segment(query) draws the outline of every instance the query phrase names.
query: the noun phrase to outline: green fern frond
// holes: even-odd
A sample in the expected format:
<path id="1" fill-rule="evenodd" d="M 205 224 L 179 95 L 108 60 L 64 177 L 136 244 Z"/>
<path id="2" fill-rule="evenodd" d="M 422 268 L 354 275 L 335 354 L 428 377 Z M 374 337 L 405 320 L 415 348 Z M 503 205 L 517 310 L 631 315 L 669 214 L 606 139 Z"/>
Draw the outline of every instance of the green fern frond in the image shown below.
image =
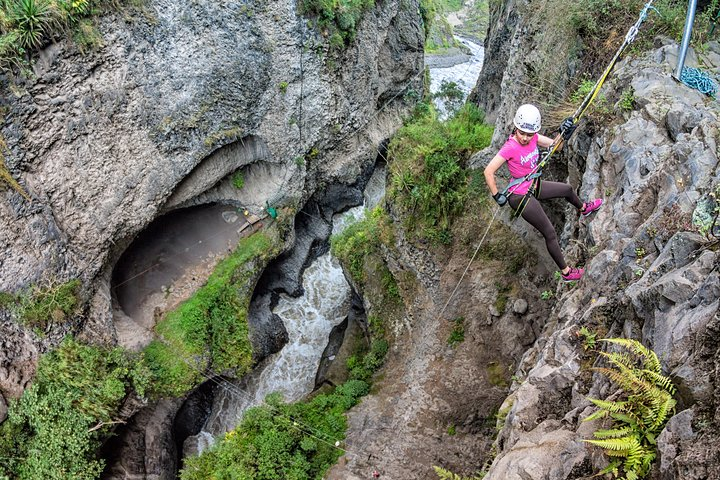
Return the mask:
<path id="1" fill-rule="evenodd" d="M 624 411 L 628 402 L 618 401 L 608 401 L 590 398 L 587 398 L 598 407 L 611 413 L 620 413 Z"/>
<path id="2" fill-rule="evenodd" d="M 611 461 L 610 461 L 609 465 L 600 471 L 596 476 L 599 476 L 611 473 L 615 476 L 618 476 L 619 472 L 619 468 L 622 464 L 622 460 L 613 460 Z"/>
<path id="3" fill-rule="evenodd" d="M 674 413 L 676 402 L 673 398 L 667 398 L 665 402 L 657 409 L 655 413 L 655 417 L 651 423 L 651 431 L 659 431 L 671 415 Z"/>
<path id="4" fill-rule="evenodd" d="M 595 412 L 591 414 L 583 420 L 587 422 L 592 421 L 597 419 L 601 419 L 606 418 L 609 414 L 609 410 L 600 409 Z"/>
<path id="5" fill-rule="evenodd" d="M 637 474 L 636 474 L 632 471 L 627 471 L 626 474 L 625 480 L 638 480 L 639 478 Z"/>
<path id="6" fill-rule="evenodd" d="M 659 374 L 661 370 L 660 362 L 655 352 L 649 349 L 636 340 L 623 338 L 610 338 L 608 339 L 602 339 L 602 341 L 619 345 L 626 348 L 643 359 L 645 368 L 654 371 Z"/>
<path id="7" fill-rule="evenodd" d="M 628 426 L 616 429 L 601 429 L 594 432 L 594 436 L 598 439 L 615 438 L 624 437 L 630 434 L 634 429 Z"/>
<path id="8" fill-rule="evenodd" d="M 650 471 L 652 463 L 656 457 L 656 439 L 670 416 L 674 413 L 676 402 L 673 398 L 675 388 L 670 379 L 662 375 L 660 361 L 655 353 L 638 342 L 630 339 L 603 339 L 603 341 L 623 347 L 621 351 L 600 353 L 607 360 L 609 367 L 598 367 L 593 369 L 607 377 L 620 388 L 625 397 L 618 401 L 589 399 L 600 409 L 589 416 L 586 420 L 610 416 L 614 421 L 610 428 L 598 430 L 594 433 L 595 439 L 584 442 L 603 448 L 606 455 L 613 459 L 609 467 L 603 470 L 600 475 L 608 473 L 627 480 L 638 480 L 645 477 Z"/>
<path id="9" fill-rule="evenodd" d="M 673 396 L 676 390 L 673 384 L 671 379 L 663 375 L 647 369 L 641 370 L 641 374 L 645 376 L 650 380 L 656 385 L 667 392 Z"/>
<path id="10" fill-rule="evenodd" d="M 616 452 L 623 451 L 629 453 L 633 451 L 641 445 L 635 436 L 626 436 L 626 437 L 606 439 L 590 440 L 583 440 L 586 442 L 600 447 L 604 449 Z"/>

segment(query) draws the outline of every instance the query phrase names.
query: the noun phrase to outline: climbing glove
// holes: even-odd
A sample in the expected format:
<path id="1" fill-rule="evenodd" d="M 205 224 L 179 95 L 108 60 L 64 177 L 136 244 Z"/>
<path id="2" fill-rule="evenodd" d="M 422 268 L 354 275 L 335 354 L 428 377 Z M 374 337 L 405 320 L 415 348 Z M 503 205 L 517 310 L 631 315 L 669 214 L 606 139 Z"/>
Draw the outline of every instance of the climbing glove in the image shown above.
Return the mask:
<path id="1" fill-rule="evenodd" d="M 575 124 L 572 117 L 567 117 L 562 123 L 560 129 L 563 139 L 567 141 L 570 138 L 577 127 L 577 124 Z"/>
<path id="2" fill-rule="evenodd" d="M 497 192 L 493 197 L 493 198 L 499 206 L 504 206 L 507 202 L 507 198 L 503 193 L 499 192 Z"/>

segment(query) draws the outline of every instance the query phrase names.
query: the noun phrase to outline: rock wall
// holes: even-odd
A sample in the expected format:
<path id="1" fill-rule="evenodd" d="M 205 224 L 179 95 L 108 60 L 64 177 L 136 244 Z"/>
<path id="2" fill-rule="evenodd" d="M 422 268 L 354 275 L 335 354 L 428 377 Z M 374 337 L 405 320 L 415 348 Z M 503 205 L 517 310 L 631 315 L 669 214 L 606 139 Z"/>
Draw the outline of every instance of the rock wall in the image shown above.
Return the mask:
<path id="1" fill-rule="evenodd" d="M 507 300 L 514 308 L 499 312 L 500 284 L 507 280 L 500 263 L 470 263 L 468 250 L 458 245 L 437 250 L 403 241 L 402 232 L 396 232 L 395 251 L 384 254 L 395 275 L 416 275 L 415 290 L 402 292 L 409 312 L 396 334 L 396 342 L 372 395 L 351 411 L 344 455 L 328 475 L 331 479 L 361 479 L 378 472 L 385 479 L 437 479 L 433 465 L 470 477 L 484 470 L 486 480 L 564 480 L 590 478 L 608 464 L 601 450 L 586 444 L 601 422 L 582 422 L 595 408 L 587 398 L 606 398 L 618 390 L 605 377 L 590 370 L 598 356 L 584 347 L 579 331 L 582 326 L 602 337 L 632 337 L 657 351 L 664 371 L 678 387 L 677 410 L 658 439 L 658 457 L 649 478 L 667 480 L 720 478 L 718 447 L 719 409 L 720 256 L 716 241 L 698 234 L 691 221 L 698 205 L 717 205 L 709 193 L 720 184 L 718 119 L 720 114 L 718 103 L 670 77 L 676 64 L 678 44 L 659 37 L 651 51 L 622 61 L 616 67 L 596 106 L 584 119 L 548 177 L 575 185 L 583 198 L 603 197 L 606 203 L 595 216 L 581 220 L 573 209 L 548 202 L 569 261 L 586 267 L 586 277 L 573 287 L 557 283 L 544 267 L 545 245 L 524 227 L 512 226 L 537 252 L 537 264 L 525 263 Z M 491 27 L 486 42 L 486 62 L 473 97 L 496 122 L 495 145 L 505 138 L 516 106 L 533 99 L 532 63 L 542 55 L 532 49 L 549 33 L 527 9 L 532 2 L 491 3 Z M 713 41 L 701 56 L 690 50 L 687 65 L 719 72 L 720 45 Z M 557 55 L 563 68 L 553 73 L 560 90 L 569 83 L 577 61 Z M 454 350 L 446 343 L 457 315 L 465 319 L 465 340 Z M 481 169 L 497 150 L 494 146 L 472 158 L 471 164 Z M 483 229 L 469 233 L 474 247 Z M 507 211 L 500 212 L 501 221 L 509 221 Z"/>
<path id="2" fill-rule="evenodd" d="M 0 290 L 17 292 L 34 282 L 82 278 L 82 316 L 42 341 L 26 331 L 20 336 L 43 350 L 68 331 L 81 329 L 87 340 L 115 342 L 109 283 L 113 265 L 135 236 L 160 214 L 177 207 L 208 201 L 230 201 L 260 213 L 267 200 L 276 206 L 298 206 L 328 182 L 352 183 L 376 158 L 376 147 L 401 124 L 401 115 L 408 108 L 402 95 L 409 89 L 421 92 L 423 36 L 417 1 L 393 0 L 378 2 L 359 23 L 356 40 L 343 51 L 328 51 L 328 42 L 296 10 L 296 2 L 289 0 L 247 3 L 151 0 L 141 9 L 107 16 L 99 22 L 105 45 L 96 52 L 83 56 L 68 42 L 45 47 L 34 67 L 35 77 L 13 87 L 13 94 L 5 96 L 2 135 L 7 143 L 6 165 L 34 199 L 30 203 L 11 190 L 3 190 L 0 205 Z M 31 370 L 16 371 L 23 363 L 5 348 L 0 363 L 11 372 L 0 379 L 0 393 L 17 397 L 27 380 L 6 380 L 31 377 Z M 249 184 L 242 195 L 225 187 L 225 176 L 242 170 Z"/>
<path id="3" fill-rule="evenodd" d="M 605 197 L 606 204 L 592 221 L 577 223 L 571 215 L 563 233 L 581 241 L 569 249 L 571 256 L 586 263 L 586 276 L 574 289 L 558 289 L 558 298 L 543 336 L 526 352 L 516 374 L 518 381 L 504 405 L 509 411 L 495 444 L 499 454 L 485 478 L 506 480 L 531 478 L 558 479 L 584 478 L 605 466 L 607 461 L 599 450 L 583 443 L 600 424 L 582 422 L 595 408 L 586 397 L 605 398 L 615 390 L 604 378 L 589 371 L 591 359 L 579 345 L 577 334 L 580 325 L 604 335 L 636 338 L 655 350 L 661 360 L 663 371 L 677 384 L 678 414 L 672 418 L 659 440 L 659 460 L 651 478 L 674 479 L 716 478 L 720 473 L 717 451 L 717 366 L 720 283 L 720 256 L 707 238 L 689 231 L 694 210 L 720 182 L 718 167 L 719 109 L 716 102 L 672 79 L 678 44 L 668 43 L 658 49 L 619 64 L 610 83 L 603 90 L 607 106 L 616 113 L 609 118 L 591 115 L 570 144 L 570 178 L 579 181 L 581 197 Z M 716 42 L 702 60 L 713 68 L 720 68 L 720 50 Z M 633 108 L 623 110 L 616 102 L 630 90 L 634 97 Z M 691 54 L 690 66 L 698 60 Z"/>

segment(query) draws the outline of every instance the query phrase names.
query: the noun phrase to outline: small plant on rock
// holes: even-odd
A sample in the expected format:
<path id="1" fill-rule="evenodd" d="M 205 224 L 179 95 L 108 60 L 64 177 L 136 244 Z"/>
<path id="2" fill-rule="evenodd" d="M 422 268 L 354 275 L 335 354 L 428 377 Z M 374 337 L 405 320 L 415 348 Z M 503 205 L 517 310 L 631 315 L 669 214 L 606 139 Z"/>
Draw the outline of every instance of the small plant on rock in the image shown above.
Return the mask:
<path id="1" fill-rule="evenodd" d="M 455 319 L 453 329 L 448 339 L 447 343 L 450 347 L 454 348 L 458 345 L 464 341 L 465 330 L 464 329 L 464 317 L 460 317 Z"/>
<path id="2" fill-rule="evenodd" d="M 553 298 L 554 295 L 552 291 L 548 290 L 546 290 L 541 293 L 540 298 L 543 300 L 548 300 L 552 298 Z"/>
<path id="3" fill-rule="evenodd" d="M 628 111 L 628 112 L 633 110 L 635 106 L 635 101 L 634 88 L 630 87 L 623 91 L 617 105 L 621 111 Z"/>
<path id="4" fill-rule="evenodd" d="M 481 474 L 481 475 L 470 477 L 461 476 L 454 473 L 450 471 L 437 466 L 433 466 L 434 469 L 440 480 L 480 480 L 485 476 Z"/>
<path id="5" fill-rule="evenodd" d="M 583 350 L 587 351 L 590 350 L 594 350 L 597 344 L 596 333 L 589 330 L 587 327 L 584 326 L 579 329 L 578 336 L 582 339 L 583 345 Z"/>
<path id="6" fill-rule="evenodd" d="M 632 480 L 642 479 L 650 472 L 652 463 L 656 457 L 656 439 L 673 413 L 676 402 L 673 398 L 675 388 L 669 378 L 662 375 L 660 362 L 656 354 L 636 340 L 619 338 L 601 340 L 619 346 L 623 351 L 619 352 L 601 353 L 611 366 L 594 368 L 594 370 L 603 374 L 620 387 L 615 400 L 589 399 L 600 409 L 587 417 L 585 421 L 607 418 L 613 419 L 610 428 L 594 431 L 594 440 L 584 440 L 588 443 L 601 447 L 611 459 L 610 464 L 597 475 L 612 474 L 613 478 Z"/>
<path id="7" fill-rule="evenodd" d="M 239 190 L 240 190 L 244 187 L 245 181 L 244 177 L 243 172 L 239 171 L 232 176 L 232 182 L 233 186 Z"/>

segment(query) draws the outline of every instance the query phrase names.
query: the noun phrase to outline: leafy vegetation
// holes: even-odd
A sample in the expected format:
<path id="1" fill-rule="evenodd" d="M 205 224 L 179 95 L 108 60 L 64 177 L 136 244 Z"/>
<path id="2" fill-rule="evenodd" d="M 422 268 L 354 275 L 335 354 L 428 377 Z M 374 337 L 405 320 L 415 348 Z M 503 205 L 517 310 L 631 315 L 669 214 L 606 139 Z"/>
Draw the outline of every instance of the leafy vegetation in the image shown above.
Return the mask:
<path id="1" fill-rule="evenodd" d="M 453 321 L 453 328 L 447 341 L 447 343 L 451 348 L 455 348 L 458 345 L 464 341 L 465 337 L 464 318 L 460 317 Z"/>
<path id="2" fill-rule="evenodd" d="M 103 7 L 115 7 L 120 3 L 112 0 L 3 0 L 0 4 L 0 68 L 7 68 L 23 66 L 24 60 L 34 50 L 41 47 L 52 39 L 67 31 L 73 32 L 72 36 L 78 41 L 81 48 L 93 47 L 102 43 L 92 21 L 87 20 Z"/>
<path id="3" fill-rule="evenodd" d="M 417 115 L 394 136 L 388 149 L 391 183 L 388 195 L 404 215 L 406 229 L 417 236 L 438 243 L 449 243 L 451 239 L 450 229 L 452 222 L 462 211 L 468 195 L 468 171 L 463 167 L 466 160 L 472 153 L 490 144 L 493 128 L 483 123 L 484 113 L 471 104 L 466 104 L 456 115 L 446 122 L 439 121 L 436 112 L 430 107 Z"/>
<path id="4" fill-rule="evenodd" d="M 461 476 L 450 471 L 437 466 L 432 466 L 438 476 L 439 480 L 480 480 L 486 475 L 482 474 L 470 477 Z"/>
<path id="5" fill-rule="evenodd" d="M 198 457 L 188 458 L 181 474 L 181 480 L 228 479 L 264 479 L 273 480 L 322 478 L 327 469 L 335 463 L 343 452 L 338 446 L 343 439 L 347 425 L 344 413 L 370 391 L 370 377 L 382 364 L 388 348 L 387 342 L 382 339 L 375 339 L 369 351 L 363 356 L 353 356 L 348 361 L 350 379 L 330 393 L 318 394 L 309 400 L 290 404 L 283 402 L 279 393 L 267 396 L 265 405 L 247 411 L 238 427 L 226 435 L 224 440 Z"/>
<path id="6" fill-rule="evenodd" d="M 456 82 L 442 80 L 440 87 L 437 92 L 433 96 L 433 98 L 441 100 L 446 109 L 450 115 L 456 114 L 462 106 L 465 98 L 465 94 Z"/>
<path id="7" fill-rule="evenodd" d="M 220 262 L 206 284 L 190 298 L 158 323 L 155 329 L 162 338 L 152 342 L 145 350 L 146 358 L 154 376 L 153 388 L 156 395 L 180 396 L 196 384 L 202 372 L 208 367 L 220 371 L 233 368 L 240 377 L 251 367 L 252 349 L 248 337 L 247 310 L 254 285 L 249 282 L 252 277 L 274 253 L 274 247 L 269 237 L 261 231 L 240 241 L 235 251 L 227 258 Z"/>
<path id="8" fill-rule="evenodd" d="M 243 188 L 245 184 L 245 180 L 244 175 L 242 171 L 239 171 L 232 175 L 232 183 L 235 188 L 239 190 Z"/>
<path id="9" fill-rule="evenodd" d="M 364 13 L 375 5 L 375 0 L 300 0 L 299 7 L 301 12 L 305 15 L 315 16 L 317 20 L 317 25 L 322 35 L 328 39 L 332 49 L 340 49 L 350 44 L 355 38 L 358 25 Z"/>
<path id="10" fill-rule="evenodd" d="M 622 389 L 622 398 L 617 400 L 607 400 L 589 399 L 600 409 L 585 419 L 587 421 L 609 417 L 613 420 L 610 428 L 597 430 L 594 434 L 595 439 L 586 442 L 603 448 L 612 461 L 600 474 L 612 474 L 614 478 L 622 478 L 633 480 L 644 478 L 650 471 L 652 463 L 656 456 L 656 440 L 668 419 L 672 416 L 676 402 L 673 398 L 675 389 L 670 379 L 662 375 L 660 362 L 656 354 L 636 340 L 617 338 L 601 340 L 619 346 L 623 351 L 600 354 L 609 362 L 609 367 L 593 368 L 597 371 L 605 375 Z"/>
<path id="11" fill-rule="evenodd" d="M 141 358 L 133 359 L 120 348 L 108 349 L 84 345 L 68 337 L 57 349 L 41 358 L 33 385 L 26 391 L 21 399 L 10 404 L 8 419 L 0 425 L 0 477 L 34 480 L 41 478 L 52 480 L 78 479 L 87 480 L 98 478 L 104 463 L 95 456 L 102 438 L 108 434 L 110 425 L 115 423 L 114 416 L 124 398 L 133 390 L 142 396 L 148 387 L 150 374 Z"/>
<path id="12" fill-rule="evenodd" d="M 381 207 L 377 207 L 361 220 L 350 225 L 339 234 L 331 237 L 331 252 L 342 262 L 346 265 L 354 281 L 361 285 L 365 283 L 369 274 L 365 269 L 365 260 L 368 256 L 379 253 L 380 247 L 383 240 L 388 241 L 390 219 Z M 389 270 L 380 272 L 383 284 L 391 295 L 398 296 L 397 285 Z"/>
<path id="13" fill-rule="evenodd" d="M 582 346 L 584 351 L 593 350 L 596 348 L 597 342 L 597 333 L 592 331 L 584 326 L 579 329 L 578 335 L 582 342 Z"/>
<path id="14" fill-rule="evenodd" d="M 24 292 L 17 296 L 3 291 L 0 300 L 0 306 L 13 310 L 21 322 L 33 328 L 44 330 L 53 324 L 65 322 L 76 310 L 79 304 L 78 296 L 80 281 L 75 278 L 66 282 L 59 282 L 54 280 L 41 284 L 35 284 L 31 286 Z"/>

